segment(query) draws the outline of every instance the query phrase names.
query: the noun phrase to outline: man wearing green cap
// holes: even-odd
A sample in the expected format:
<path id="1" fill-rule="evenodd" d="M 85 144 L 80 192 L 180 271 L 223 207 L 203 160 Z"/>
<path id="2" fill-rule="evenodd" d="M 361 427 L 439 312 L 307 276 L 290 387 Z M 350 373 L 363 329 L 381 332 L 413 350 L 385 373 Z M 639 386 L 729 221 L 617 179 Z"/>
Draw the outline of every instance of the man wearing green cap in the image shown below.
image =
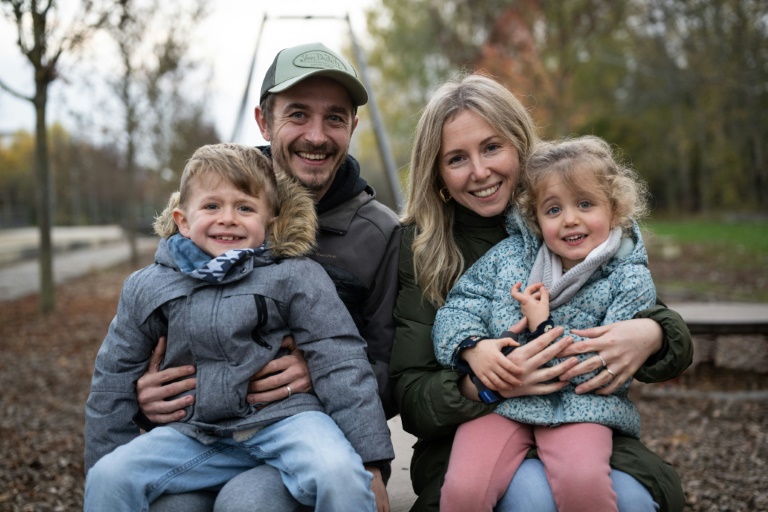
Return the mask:
<path id="1" fill-rule="evenodd" d="M 264 79 L 255 116 L 263 137 L 272 145 L 259 148 L 272 158 L 276 168 L 284 170 L 314 194 L 319 223 L 316 253 L 311 257 L 321 264 L 330 276 L 368 346 L 368 356 L 379 384 L 379 393 L 388 419 L 396 413 L 390 393 L 388 365 L 394 333 L 393 310 L 398 288 L 398 254 L 401 231 L 396 214 L 375 199 L 375 191 L 361 178 L 359 162 L 347 153 L 357 121 L 357 108 L 368 102 L 367 91 L 346 59 L 318 42 L 284 49 L 277 54 Z M 300 510 L 300 506 L 285 489 L 276 470 L 266 465 L 239 475 L 225 486 L 216 503 L 216 510 L 232 511 L 247 510 L 281 511 Z M 173 400 L 165 400 L 194 387 L 194 379 L 183 379 L 193 373 L 194 368 L 172 368 L 146 374 L 137 385 L 142 411 L 150 422 L 163 423 L 183 418 L 183 409 L 194 399 L 191 395 Z M 301 353 L 295 351 L 268 364 L 251 384 L 249 399 L 252 403 L 276 401 L 294 393 L 312 391 L 309 373 Z M 169 495 L 151 505 L 151 512 L 194 511 L 211 510 L 212 495 L 191 493 L 186 495 Z M 389 509 L 384 481 L 389 475 L 389 464 L 380 460 L 365 465 L 375 475 L 372 484 L 380 511 Z M 162 383 L 176 381 L 161 388 Z"/>

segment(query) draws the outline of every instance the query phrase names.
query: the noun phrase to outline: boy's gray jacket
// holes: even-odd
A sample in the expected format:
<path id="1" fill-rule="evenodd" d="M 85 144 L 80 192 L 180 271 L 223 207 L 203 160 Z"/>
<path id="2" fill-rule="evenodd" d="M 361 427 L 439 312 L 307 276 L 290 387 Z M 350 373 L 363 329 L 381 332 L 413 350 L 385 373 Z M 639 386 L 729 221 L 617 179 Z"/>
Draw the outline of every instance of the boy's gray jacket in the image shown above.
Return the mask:
<path id="1" fill-rule="evenodd" d="M 376 379 L 366 356 L 366 347 L 326 272 L 316 263 L 305 258 L 273 259 L 267 254 L 242 260 L 230 269 L 222 284 L 212 285 L 179 272 L 164 240 L 160 241 L 154 264 L 132 274 L 125 282 L 117 312 L 97 357 L 91 390 L 86 406 L 85 455 L 86 472 L 102 456 L 139 435 L 139 427 L 132 421 L 138 410 L 135 382 L 146 371 L 148 361 L 159 337 L 168 334 L 167 349 L 162 368 L 196 365 L 195 403 L 187 409 L 184 420 L 169 425 L 206 444 L 239 431 L 262 427 L 304 411 L 326 411 L 337 423 L 364 462 L 389 460 L 395 457 L 378 393 Z M 258 408 L 246 402 L 248 378 L 275 357 L 286 334 L 292 334 L 308 363 L 314 393 L 295 393 L 289 398 Z"/>

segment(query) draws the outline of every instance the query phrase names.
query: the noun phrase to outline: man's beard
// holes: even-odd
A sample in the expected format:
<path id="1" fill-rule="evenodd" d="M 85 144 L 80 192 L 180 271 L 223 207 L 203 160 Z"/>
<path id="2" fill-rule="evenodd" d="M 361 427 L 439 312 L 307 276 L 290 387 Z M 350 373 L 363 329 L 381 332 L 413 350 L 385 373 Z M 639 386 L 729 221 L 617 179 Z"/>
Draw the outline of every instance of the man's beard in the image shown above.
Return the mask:
<path id="1" fill-rule="evenodd" d="M 337 159 L 339 154 L 338 148 L 325 144 L 317 146 L 304 145 L 298 149 L 289 146 L 287 149 L 281 148 L 277 151 L 273 144 L 272 151 L 272 156 L 273 164 L 277 169 L 281 170 L 293 178 L 309 191 L 313 193 L 322 191 L 328 187 L 335 177 L 338 168 L 346 157 L 346 153 L 341 159 Z M 336 162 L 336 167 L 327 177 L 320 180 L 316 179 L 306 180 L 290 166 L 289 161 L 291 155 L 299 152 L 304 153 L 323 153 L 328 155 L 328 159 Z M 316 175 L 312 178 L 318 178 Z"/>

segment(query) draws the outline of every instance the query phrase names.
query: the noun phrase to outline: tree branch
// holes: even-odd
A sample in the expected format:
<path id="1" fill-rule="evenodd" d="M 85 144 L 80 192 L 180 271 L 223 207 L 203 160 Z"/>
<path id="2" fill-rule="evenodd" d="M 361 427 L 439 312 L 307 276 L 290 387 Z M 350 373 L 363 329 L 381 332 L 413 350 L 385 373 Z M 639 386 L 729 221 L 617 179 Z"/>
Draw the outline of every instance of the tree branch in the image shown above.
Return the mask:
<path id="1" fill-rule="evenodd" d="M 0 89 L 4 90 L 10 94 L 20 99 L 28 101 L 34 103 L 34 98 L 26 96 L 20 93 L 8 85 L 0 78 Z"/>

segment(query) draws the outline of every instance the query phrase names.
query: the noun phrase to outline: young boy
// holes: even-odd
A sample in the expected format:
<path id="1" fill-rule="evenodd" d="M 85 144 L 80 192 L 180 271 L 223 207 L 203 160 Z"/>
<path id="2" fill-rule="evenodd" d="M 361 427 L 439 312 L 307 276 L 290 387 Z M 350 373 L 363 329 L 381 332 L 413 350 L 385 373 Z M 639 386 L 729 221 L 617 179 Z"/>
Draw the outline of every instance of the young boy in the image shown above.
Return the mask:
<path id="1" fill-rule="evenodd" d="M 200 147 L 185 167 L 180 188 L 154 226 L 162 237 L 153 264 L 131 275 L 125 283 L 117 313 L 96 360 L 91 392 L 86 405 L 85 462 L 86 471 L 85 510 L 145 510 L 160 494 L 219 487 L 236 475 L 264 462 L 277 468 L 295 500 L 319 511 L 376 510 L 376 503 L 363 464 L 391 460 L 394 455 L 374 376 L 366 357 L 365 345 L 323 268 L 305 257 L 314 243 L 316 220 L 313 201 L 302 187 L 281 174 L 278 184 L 269 159 L 254 148 L 229 144 Z M 138 410 L 134 383 L 145 371 L 157 338 L 168 337 L 164 366 L 196 365 L 196 398 L 183 420 L 140 434 L 132 419 Z M 286 399 L 269 405 L 250 405 L 246 400 L 249 377 L 278 355 L 282 338 L 290 333 L 306 357 L 314 393 L 293 393 L 288 387 Z"/>

